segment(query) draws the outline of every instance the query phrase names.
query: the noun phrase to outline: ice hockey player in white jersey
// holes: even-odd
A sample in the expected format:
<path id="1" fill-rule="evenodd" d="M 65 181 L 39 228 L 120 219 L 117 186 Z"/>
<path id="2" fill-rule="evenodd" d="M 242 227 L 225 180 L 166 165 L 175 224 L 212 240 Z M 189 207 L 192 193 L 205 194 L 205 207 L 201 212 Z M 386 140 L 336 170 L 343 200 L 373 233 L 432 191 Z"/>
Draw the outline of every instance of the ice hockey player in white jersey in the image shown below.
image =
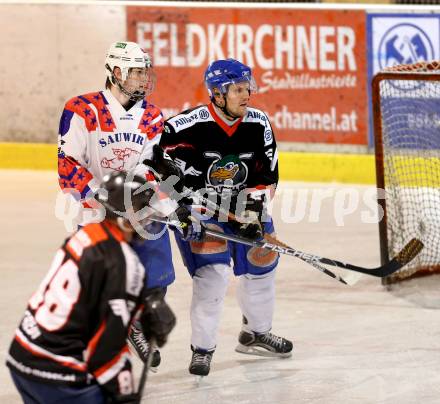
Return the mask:
<path id="1" fill-rule="evenodd" d="M 153 146 L 159 143 L 164 123 L 163 116 L 160 109 L 148 101 L 146 97 L 153 92 L 156 80 L 151 58 L 136 43 L 123 41 L 113 43 L 110 47 L 105 60 L 106 79 L 105 90 L 77 96 L 66 102 L 60 121 L 58 143 L 58 164 L 59 184 L 62 189 L 75 194 L 86 206 L 106 174 L 128 171 L 136 167 L 141 168 L 137 174 L 142 174 L 142 162 L 146 159 L 151 158 Z M 140 258 L 148 273 L 148 288 L 159 287 L 165 288 L 173 282 L 175 278 L 168 232 L 161 224 L 149 227 L 149 233 L 163 233 L 160 238 L 133 242 L 132 246 Z M 133 326 L 131 340 L 142 359 L 146 359 L 147 346 L 139 327 Z M 164 206 L 165 214 L 170 213 L 174 207 Z M 161 360 L 156 352 L 153 365 Z"/>

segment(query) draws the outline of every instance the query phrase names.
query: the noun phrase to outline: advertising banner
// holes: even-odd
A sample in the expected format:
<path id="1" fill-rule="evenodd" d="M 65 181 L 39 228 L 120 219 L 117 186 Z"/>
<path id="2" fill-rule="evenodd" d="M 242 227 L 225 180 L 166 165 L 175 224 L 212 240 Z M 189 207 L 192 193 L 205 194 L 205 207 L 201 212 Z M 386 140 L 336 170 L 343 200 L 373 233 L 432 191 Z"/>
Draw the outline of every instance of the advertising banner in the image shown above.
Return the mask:
<path id="1" fill-rule="evenodd" d="M 381 106 L 386 113 L 383 118 L 382 125 L 383 129 L 387 134 L 387 138 L 385 146 L 388 150 L 394 149 L 404 154 L 404 150 L 407 148 L 409 153 L 422 150 L 429 151 L 435 151 L 431 156 L 436 156 L 438 165 L 438 150 L 440 150 L 440 138 L 439 134 L 440 122 L 440 95 L 438 83 L 429 82 L 417 83 L 414 81 L 402 81 L 396 82 L 387 83 L 388 86 L 394 86 L 393 91 L 381 99 Z M 417 91 L 412 90 L 415 96 L 407 96 L 410 86 L 418 84 Z M 420 98 L 416 96 L 419 91 Z M 402 84 L 399 88 L 397 83 Z"/>
<path id="2" fill-rule="evenodd" d="M 259 94 L 252 96 L 251 105 L 264 110 L 269 116 L 279 141 L 337 144 L 367 145 L 367 121 L 365 12 L 361 10 L 325 10 L 251 9 L 170 7 L 164 8 L 127 6 L 127 28 L 128 39 L 137 42 L 152 55 L 158 79 L 156 90 L 151 100 L 161 108 L 167 116 L 171 116 L 191 106 L 208 103 L 209 99 L 203 81 L 203 74 L 208 64 L 216 59 L 235 58 L 252 67 L 259 87 Z"/>
<path id="3" fill-rule="evenodd" d="M 367 21 L 368 51 L 368 78 L 370 83 L 375 74 L 384 68 L 402 64 L 410 64 L 422 61 L 440 60 L 440 15 L 430 14 L 368 14 Z M 428 131 L 420 139 L 424 139 L 434 147 L 438 149 L 439 141 L 438 139 L 433 146 L 432 141 L 439 137 L 433 133 L 438 131 L 439 99 L 439 94 L 434 91 L 429 83 L 413 83 L 402 85 L 394 85 L 393 91 L 389 93 L 387 99 L 382 100 L 382 104 L 389 111 L 395 111 L 395 117 L 405 111 L 405 119 L 400 119 L 394 133 L 413 133 L 417 130 L 424 130 Z M 369 146 L 374 147 L 374 137 L 372 111 L 370 102 Z M 369 98 L 371 101 L 371 89 L 369 84 Z M 408 142 L 412 147 L 416 147 L 414 142 Z M 400 144 L 395 147 L 402 147 Z M 420 103 L 423 98 L 424 102 Z"/>

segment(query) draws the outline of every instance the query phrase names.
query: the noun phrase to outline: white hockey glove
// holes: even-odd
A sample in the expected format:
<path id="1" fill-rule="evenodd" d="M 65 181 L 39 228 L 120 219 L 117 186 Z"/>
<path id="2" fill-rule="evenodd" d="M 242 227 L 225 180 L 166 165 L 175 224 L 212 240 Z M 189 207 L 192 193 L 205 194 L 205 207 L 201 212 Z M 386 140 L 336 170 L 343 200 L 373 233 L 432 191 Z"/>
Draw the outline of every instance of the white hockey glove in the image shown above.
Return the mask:
<path id="1" fill-rule="evenodd" d="M 175 221 L 180 222 L 181 226 L 176 226 L 170 227 L 174 230 L 178 232 L 183 240 L 188 241 L 199 241 L 203 238 L 205 233 L 203 226 L 199 223 L 193 220 L 190 209 L 184 205 L 180 205 L 175 211 L 171 216 L 170 214 L 170 219 Z"/>

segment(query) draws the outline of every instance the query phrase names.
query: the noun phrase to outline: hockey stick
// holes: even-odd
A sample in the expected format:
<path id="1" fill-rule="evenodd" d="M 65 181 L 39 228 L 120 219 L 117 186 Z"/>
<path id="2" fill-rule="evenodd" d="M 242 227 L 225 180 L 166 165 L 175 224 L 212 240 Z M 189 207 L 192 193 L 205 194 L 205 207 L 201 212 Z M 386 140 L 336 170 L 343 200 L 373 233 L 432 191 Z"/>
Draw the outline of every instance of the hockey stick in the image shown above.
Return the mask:
<path id="1" fill-rule="evenodd" d="M 341 268 L 352 271 L 378 277 L 386 277 L 397 271 L 414 259 L 424 247 L 423 242 L 416 238 L 411 239 L 393 259 L 387 263 L 377 268 L 366 268 L 328 258 L 302 252 L 279 241 L 275 238 L 267 235 L 274 244 L 261 241 L 247 241 L 255 244 L 249 244 L 257 247 L 268 249 L 284 254 L 294 256 L 321 270 L 326 268 L 318 267 L 319 263 Z M 225 215 L 230 219 L 235 221 L 238 219 L 231 212 L 227 212 L 212 201 L 186 188 L 185 191 L 190 197 L 194 197 L 211 208 L 208 210 L 216 209 L 221 213 Z M 227 235 L 237 240 L 230 240 L 240 242 L 241 238 Z M 336 275 L 329 271 L 328 275 L 336 278 Z M 219 233 L 218 238 L 222 238 L 223 233 Z"/>
<path id="2" fill-rule="evenodd" d="M 142 370 L 141 377 L 139 383 L 137 394 L 138 398 L 137 399 L 137 403 L 140 404 L 142 400 L 142 397 L 145 386 L 147 379 L 149 368 L 150 370 L 153 355 L 152 354 L 154 350 L 155 345 L 155 341 L 153 337 L 148 341 L 149 347 L 149 351 L 148 351 L 146 360 L 144 363 Z"/>
<path id="3" fill-rule="evenodd" d="M 227 235 L 223 233 L 208 229 L 208 228 L 204 226 L 204 232 L 210 236 L 230 241 L 255 247 L 258 247 L 254 243 L 254 241 L 243 238 L 236 236 L 231 235 Z M 308 263 L 320 271 L 333 278 L 344 284 L 348 285 L 349 283 L 342 277 L 338 275 L 326 268 L 322 266 L 317 262 Z M 176 226 L 176 224 L 164 221 L 163 223 L 166 223 L 172 226 Z M 282 244 L 277 244 L 273 246 L 279 245 L 281 247 L 285 247 L 289 248 L 291 247 L 285 246 L 280 245 Z M 272 236 L 267 235 L 263 236 L 268 239 Z M 279 243 L 278 240 L 274 239 Z"/>
<path id="4" fill-rule="evenodd" d="M 238 222 L 238 221 L 235 215 L 230 212 L 228 212 L 213 202 L 208 199 L 201 196 L 197 193 L 192 192 L 190 189 L 184 189 L 185 194 L 193 199 L 196 198 L 200 201 L 206 205 L 206 209 L 210 211 L 211 213 L 215 213 L 217 210 L 221 213 L 227 216 L 230 221 Z M 345 279 L 326 268 L 322 266 L 316 262 L 311 264 L 314 268 L 335 279 L 342 283 L 347 285 L 349 284 Z M 274 244 L 284 247 L 291 248 L 274 237 L 266 233 L 263 237 Z"/>
<path id="5" fill-rule="evenodd" d="M 322 271 L 344 283 L 347 283 L 343 280 L 340 280 L 336 275 L 321 266 L 320 264 L 325 264 L 380 278 L 388 276 L 400 269 L 405 265 L 415 258 L 424 247 L 423 243 L 419 240 L 415 238 L 409 241 L 397 255 L 391 261 L 384 265 L 376 268 L 366 268 L 319 256 L 303 252 L 293 248 L 277 245 L 262 241 L 255 241 L 232 235 L 227 234 L 213 230 L 204 227 L 204 232 L 208 235 L 218 238 L 268 250 L 295 257 L 305 262 Z M 151 220 L 160 222 L 175 227 L 182 227 L 180 222 L 174 221 L 168 221 L 164 219 L 156 218 L 151 218 Z"/>

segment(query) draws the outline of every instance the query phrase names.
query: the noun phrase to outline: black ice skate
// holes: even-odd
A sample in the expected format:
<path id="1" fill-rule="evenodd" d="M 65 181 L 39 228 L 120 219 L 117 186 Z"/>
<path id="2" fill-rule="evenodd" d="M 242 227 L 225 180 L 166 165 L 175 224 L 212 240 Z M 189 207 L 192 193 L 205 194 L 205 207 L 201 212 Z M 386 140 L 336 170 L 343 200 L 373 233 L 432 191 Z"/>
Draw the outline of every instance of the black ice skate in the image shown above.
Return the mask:
<path id="1" fill-rule="evenodd" d="M 139 357 L 144 363 L 147 361 L 150 348 L 150 346 L 143 333 L 139 322 L 134 322 L 131 327 L 129 332 L 128 339 L 131 345 L 134 349 Z M 161 361 L 161 356 L 159 350 L 155 349 L 152 353 L 150 368 L 151 371 L 156 372 L 159 365 Z"/>
<path id="2" fill-rule="evenodd" d="M 214 351 L 209 351 L 195 348 L 191 346 L 193 352 L 191 361 L 189 367 L 189 373 L 198 376 L 207 376 L 210 371 L 210 365 Z"/>
<path id="3" fill-rule="evenodd" d="M 239 344 L 235 350 L 240 353 L 250 354 L 268 357 L 291 357 L 293 346 L 292 342 L 284 338 L 275 335 L 269 332 L 262 334 L 252 333 L 244 331 L 241 331 L 239 337 Z"/>

